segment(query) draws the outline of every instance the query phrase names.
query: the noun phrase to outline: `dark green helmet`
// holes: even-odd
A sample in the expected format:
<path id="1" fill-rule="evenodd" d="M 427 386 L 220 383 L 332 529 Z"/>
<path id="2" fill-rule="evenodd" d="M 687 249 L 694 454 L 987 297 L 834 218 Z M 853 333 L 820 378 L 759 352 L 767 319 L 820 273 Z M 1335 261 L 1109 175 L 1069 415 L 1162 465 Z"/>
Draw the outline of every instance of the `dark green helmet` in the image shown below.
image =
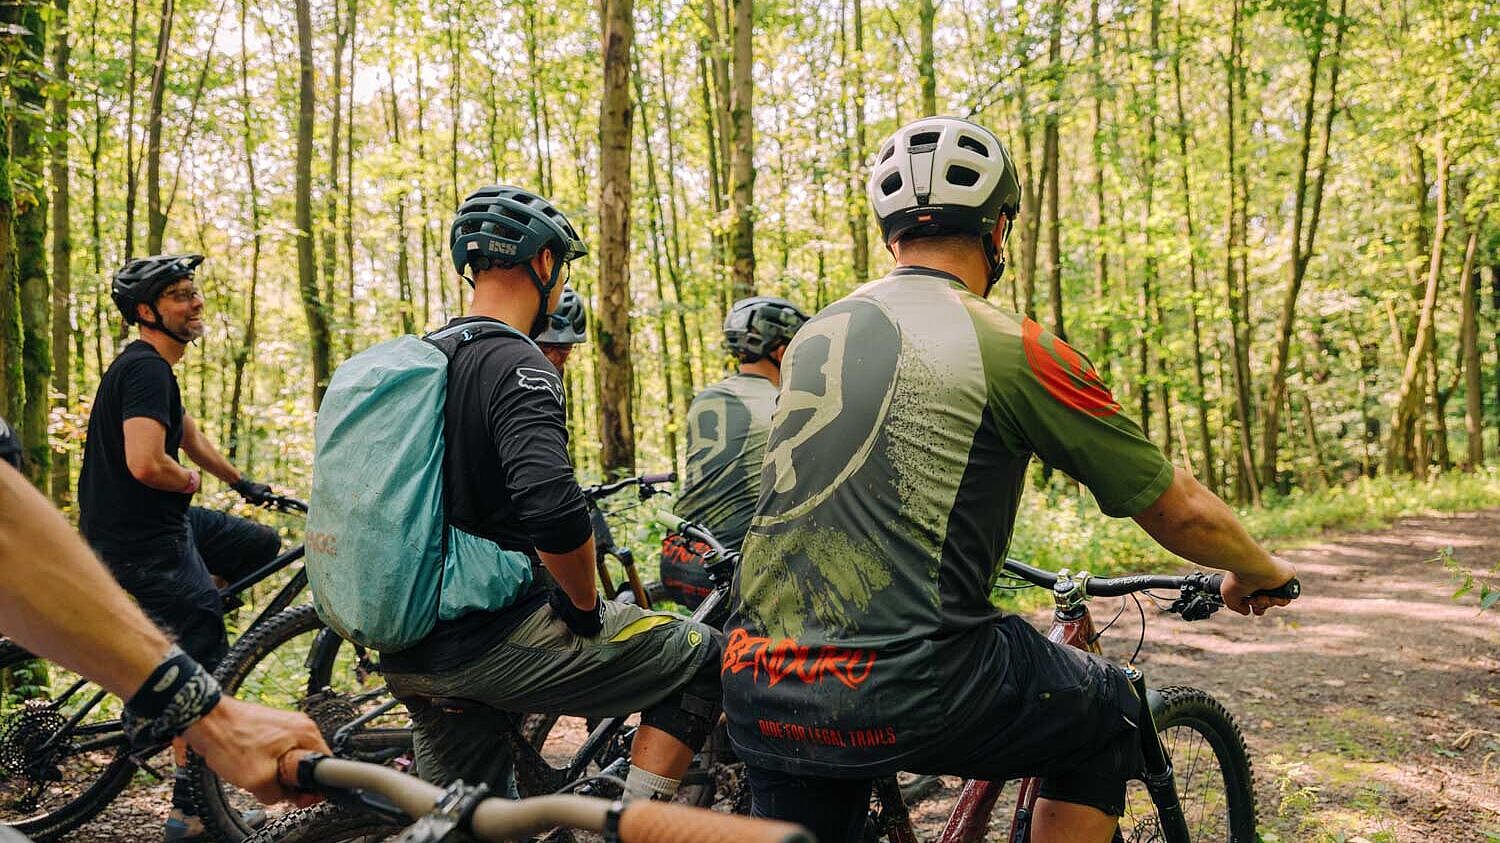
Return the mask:
<path id="1" fill-rule="evenodd" d="M 535 338 L 535 342 L 557 345 L 571 345 L 583 343 L 587 340 L 586 326 L 587 320 L 586 310 L 582 297 L 569 285 L 565 285 L 558 307 L 550 314 L 548 328 Z"/>
<path id="2" fill-rule="evenodd" d="M 765 358 L 775 349 L 788 343 L 809 317 L 799 308 L 782 297 L 754 296 L 735 302 L 724 322 L 724 346 L 742 362 L 753 363 Z"/>
<path id="3" fill-rule="evenodd" d="M 494 267 L 508 267 L 530 261 L 545 247 L 553 247 L 561 264 L 586 256 L 587 249 L 566 217 L 549 202 L 535 193 L 516 187 L 497 185 L 480 188 L 466 197 L 451 227 L 450 244 L 453 263 L 457 272 L 464 276 L 469 269 L 481 271 Z"/>

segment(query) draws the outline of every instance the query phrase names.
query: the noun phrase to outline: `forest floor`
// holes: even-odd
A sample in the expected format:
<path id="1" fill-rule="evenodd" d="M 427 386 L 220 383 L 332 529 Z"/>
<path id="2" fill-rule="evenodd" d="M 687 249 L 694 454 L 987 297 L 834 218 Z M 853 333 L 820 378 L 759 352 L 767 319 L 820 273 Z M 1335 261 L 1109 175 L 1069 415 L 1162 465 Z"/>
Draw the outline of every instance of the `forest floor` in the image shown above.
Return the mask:
<path id="1" fill-rule="evenodd" d="M 1444 547 L 1469 568 L 1485 570 L 1500 562 L 1500 509 L 1471 513 L 1405 518 L 1378 532 L 1329 534 L 1280 549 L 1297 567 L 1306 592 L 1293 609 L 1250 620 L 1226 612 L 1194 625 L 1147 610 L 1147 641 L 1137 662 L 1153 685 L 1190 684 L 1209 690 L 1233 712 L 1247 737 L 1255 770 L 1259 827 L 1264 840 L 1286 843 L 1495 843 L 1500 840 L 1500 607 L 1480 614 L 1472 594 L 1456 603 L 1454 577 L 1439 561 Z M 99 818 L 68 839 L 93 843 L 131 843 L 156 837 L 167 808 L 168 784 L 134 787 Z M 958 781 L 945 779 L 943 790 L 916 808 L 922 838 L 935 839 L 957 793 Z M 1133 605 L 1104 638 L 1107 656 L 1128 658 L 1141 629 Z M 1009 812 L 1001 809 L 992 828 L 992 839 L 1003 839 Z M 1113 612 L 1112 601 L 1101 601 L 1094 610 L 1101 625 Z M 1038 611 L 1031 620 L 1044 627 L 1049 617 Z"/>

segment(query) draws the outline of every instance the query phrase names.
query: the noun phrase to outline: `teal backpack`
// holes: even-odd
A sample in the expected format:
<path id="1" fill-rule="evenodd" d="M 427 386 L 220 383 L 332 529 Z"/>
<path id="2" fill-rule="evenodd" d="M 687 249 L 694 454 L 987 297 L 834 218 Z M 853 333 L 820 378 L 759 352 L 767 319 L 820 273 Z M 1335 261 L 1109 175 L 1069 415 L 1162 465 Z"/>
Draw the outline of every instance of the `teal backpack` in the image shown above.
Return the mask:
<path id="1" fill-rule="evenodd" d="M 453 326 L 422 337 L 407 335 L 379 344 L 348 359 L 336 370 L 317 415 L 312 493 L 307 524 L 305 565 L 318 616 L 342 637 L 381 652 L 400 651 L 424 639 L 439 619 L 449 620 L 471 611 L 504 608 L 528 587 L 532 575 L 529 557 L 449 525 L 444 500 L 444 409 L 449 362 L 466 344 L 484 337 L 525 335 L 497 321 Z"/>

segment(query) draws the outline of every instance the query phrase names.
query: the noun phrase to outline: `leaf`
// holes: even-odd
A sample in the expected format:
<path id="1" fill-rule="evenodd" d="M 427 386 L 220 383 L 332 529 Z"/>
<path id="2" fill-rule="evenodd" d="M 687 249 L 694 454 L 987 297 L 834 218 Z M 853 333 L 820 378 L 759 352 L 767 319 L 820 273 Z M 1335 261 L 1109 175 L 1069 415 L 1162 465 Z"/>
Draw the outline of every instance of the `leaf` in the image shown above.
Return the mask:
<path id="1" fill-rule="evenodd" d="M 1480 600 L 1480 606 L 1481 610 L 1486 610 L 1491 608 L 1498 602 L 1500 602 L 1500 590 L 1492 590 L 1487 593 L 1483 593 Z"/>

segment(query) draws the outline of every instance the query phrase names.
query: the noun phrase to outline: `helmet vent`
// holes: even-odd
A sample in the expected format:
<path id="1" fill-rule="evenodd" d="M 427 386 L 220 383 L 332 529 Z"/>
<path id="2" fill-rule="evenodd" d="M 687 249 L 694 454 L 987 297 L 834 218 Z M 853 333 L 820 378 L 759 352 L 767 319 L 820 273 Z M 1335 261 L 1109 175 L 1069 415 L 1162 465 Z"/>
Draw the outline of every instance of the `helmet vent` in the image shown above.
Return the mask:
<path id="1" fill-rule="evenodd" d="M 966 187 L 971 187 L 979 182 L 980 174 L 971 168 L 960 165 L 950 165 L 946 173 L 946 178 L 949 183 Z"/>
<path id="2" fill-rule="evenodd" d="M 893 142 L 883 150 L 879 158 L 879 162 L 882 163 L 891 158 L 895 151 L 895 146 Z"/>
<path id="3" fill-rule="evenodd" d="M 986 158 L 991 156 L 986 146 L 980 141 L 968 135 L 960 135 L 957 141 L 957 147 L 969 149 Z"/>
<path id="4" fill-rule="evenodd" d="M 900 173 L 893 173 L 883 180 L 880 187 L 883 195 L 889 196 L 900 190 L 902 186 L 902 179 Z"/>
<path id="5" fill-rule="evenodd" d="M 921 147 L 935 146 L 938 143 L 941 136 L 940 132 L 929 131 L 917 133 L 911 136 L 908 146 L 909 151 L 914 152 L 927 151 Z"/>

